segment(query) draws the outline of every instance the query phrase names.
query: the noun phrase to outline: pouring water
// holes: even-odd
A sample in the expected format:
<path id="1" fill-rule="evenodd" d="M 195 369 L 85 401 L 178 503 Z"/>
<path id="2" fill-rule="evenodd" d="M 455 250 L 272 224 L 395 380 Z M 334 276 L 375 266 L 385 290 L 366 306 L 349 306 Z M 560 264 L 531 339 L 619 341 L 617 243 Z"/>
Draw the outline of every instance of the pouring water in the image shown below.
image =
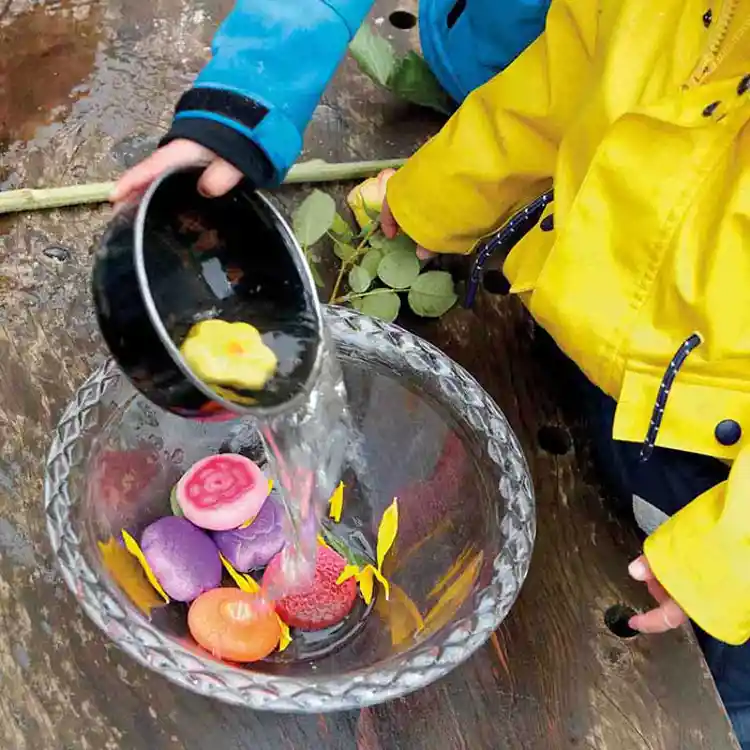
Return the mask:
<path id="1" fill-rule="evenodd" d="M 206 199 L 196 191 L 201 168 L 194 167 L 166 173 L 154 182 L 141 201 L 118 213 L 96 252 L 92 289 L 101 331 L 115 359 L 136 388 L 158 406 L 191 420 L 225 420 L 246 416 L 255 419 L 265 445 L 267 460 L 285 509 L 288 545 L 284 560 L 285 585 L 300 585 L 313 574 L 320 515 L 340 478 L 350 430 L 344 383 L 326 333 L 315 287 L 301 249 L 288 225 L 270 202 L 243 183 L 222 198 Z M 268 355 L 277 359 L 272 376 L 260 386 L 210 382 L 185 356 L 184 345 L 199 324 L 209 320 L 253 326 L 260 332 Z"/>

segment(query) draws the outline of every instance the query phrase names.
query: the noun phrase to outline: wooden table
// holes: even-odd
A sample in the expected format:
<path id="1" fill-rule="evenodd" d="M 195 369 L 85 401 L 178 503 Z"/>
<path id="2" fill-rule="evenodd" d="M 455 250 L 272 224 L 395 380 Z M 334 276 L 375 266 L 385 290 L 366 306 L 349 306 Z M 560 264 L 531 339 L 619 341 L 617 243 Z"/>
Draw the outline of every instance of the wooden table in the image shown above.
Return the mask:
<path id="1" fill-rule="evenodd" d="M 626 564 L 637 553 L 637 537 L 608 515 L 583 450 L 567 450 L 564 433 L 560 456 L 540 448 L 540 428 L 565 424 L 550 393 L 542 364 L 533 355 L 532 327 L 516 300 L 484 292 L 473 311 L 455 310 L 441 322 L 418 329 L 474 373 L 502 407 L 523 442 L 535 479 L 539 513 L 538 541 L 530 576 L 514 611 L 484 649 L 446 679 L 405 699 L 361 712 L 303 717 L 278 716 L 231 708 L 181 690 L 129 660 L 86 620 L 56 573 L 47 542 L 42 504 L 42 469 L 51 428 L 75 386 L 102 360 L 103 350 L 93 322 L 88 293 L 91 244 L 108 219 L 106 208 L 18 216 L 0 221 L 0 746 L 5 750 L 153 750 L 355 748 L 359 750 L 607 748 L 611 750 L 726 750 L 737 747 L 697 646 L 687 630 L 656 639 L 620 640 L 603 625 L 603 611 L 617 602 L 646 606 L 646 593 L 627 579 Z M 43 186 L 108 179 L 151 147 L 168 120 L 171 105 L 206 55 L 212 30 L 228 9 L 229 0 L 59 0 L 36 6 L 29 0 L 0 1 L 0 187 Z M 348 62 L 317 112 L 308 137 L 308 155 L 335 160 L 406 155 L 439 124 L 433 117 L 403 107 L 377 91 Z M 416 43 L 415 34 L 388 27 L 389 11 L 414 9 L 416 0 L 382 0 L 375 16 L 401 49 Z"/>

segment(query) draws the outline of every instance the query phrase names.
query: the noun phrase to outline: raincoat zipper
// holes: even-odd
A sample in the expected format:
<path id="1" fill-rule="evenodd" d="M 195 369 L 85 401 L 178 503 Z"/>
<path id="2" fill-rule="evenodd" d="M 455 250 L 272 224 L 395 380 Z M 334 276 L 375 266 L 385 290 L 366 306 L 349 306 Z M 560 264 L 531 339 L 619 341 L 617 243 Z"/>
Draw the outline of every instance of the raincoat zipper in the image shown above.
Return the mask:
<path id="1" fill-rule="evenodd" d="M 728 49 L 722 49 L 737 11 L 740 0 L 725 0 L 707 51 L 701 57 L 690 76 L 687 87 L 691 88 L 700 84 L 707 77 L 714 72 L 727 53 Z"/>

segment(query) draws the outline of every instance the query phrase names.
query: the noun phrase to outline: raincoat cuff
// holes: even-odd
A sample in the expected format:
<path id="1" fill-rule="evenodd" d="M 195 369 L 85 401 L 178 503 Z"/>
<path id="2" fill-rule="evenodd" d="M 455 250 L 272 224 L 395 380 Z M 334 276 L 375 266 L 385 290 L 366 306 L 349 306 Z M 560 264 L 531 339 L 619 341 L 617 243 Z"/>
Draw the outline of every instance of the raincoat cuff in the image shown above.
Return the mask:
<path id="1" fill-rule="evenodd" d="M 701 495 L 659 528 L 646 542 L 644 552 L 657 579 L 694 622 L 713 637 L 732 645 L 741 645 L 750 638 L 750 520 L 746 510 L 750 495 L 750 484 L 748 475 L 750 451 L 746 451 L 743 467 L 735 465 L 729 480 Z"/>
<path id="2" fill-rule="evenodd" d="M 401 230 L 419 245 L 432 252 L 446 254 L 469 255 L 473 250 L 477 241 L 467 241 L 463 238 L 457 239 L 451 236 L 451 231 L 441 226 L 440 217 L 446 215 L 443 199 L 437 193 L 440 189 L 440 179 L 433 169 L 423 170 L 420 161 L 421 157 L 418 152 L 387 183 L 387 198 L 388 204 Z"/>

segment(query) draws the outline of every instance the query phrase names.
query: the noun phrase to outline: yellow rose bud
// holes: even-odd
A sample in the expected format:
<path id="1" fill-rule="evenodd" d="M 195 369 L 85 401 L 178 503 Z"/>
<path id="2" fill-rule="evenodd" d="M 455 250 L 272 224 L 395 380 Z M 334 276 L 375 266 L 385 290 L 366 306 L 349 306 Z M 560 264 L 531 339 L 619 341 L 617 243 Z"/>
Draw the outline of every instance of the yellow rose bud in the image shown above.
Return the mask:
<path id="1" fill-rule="evenodd" d="M 377 177 L 369 178 L 352 190 L 347 197 L 347 202 L 351 209 L 360 228 L 364 228 L 380 215 L 385 198 L 387 181 L 397 172 L 393 169 L 385 169 Z"/>

